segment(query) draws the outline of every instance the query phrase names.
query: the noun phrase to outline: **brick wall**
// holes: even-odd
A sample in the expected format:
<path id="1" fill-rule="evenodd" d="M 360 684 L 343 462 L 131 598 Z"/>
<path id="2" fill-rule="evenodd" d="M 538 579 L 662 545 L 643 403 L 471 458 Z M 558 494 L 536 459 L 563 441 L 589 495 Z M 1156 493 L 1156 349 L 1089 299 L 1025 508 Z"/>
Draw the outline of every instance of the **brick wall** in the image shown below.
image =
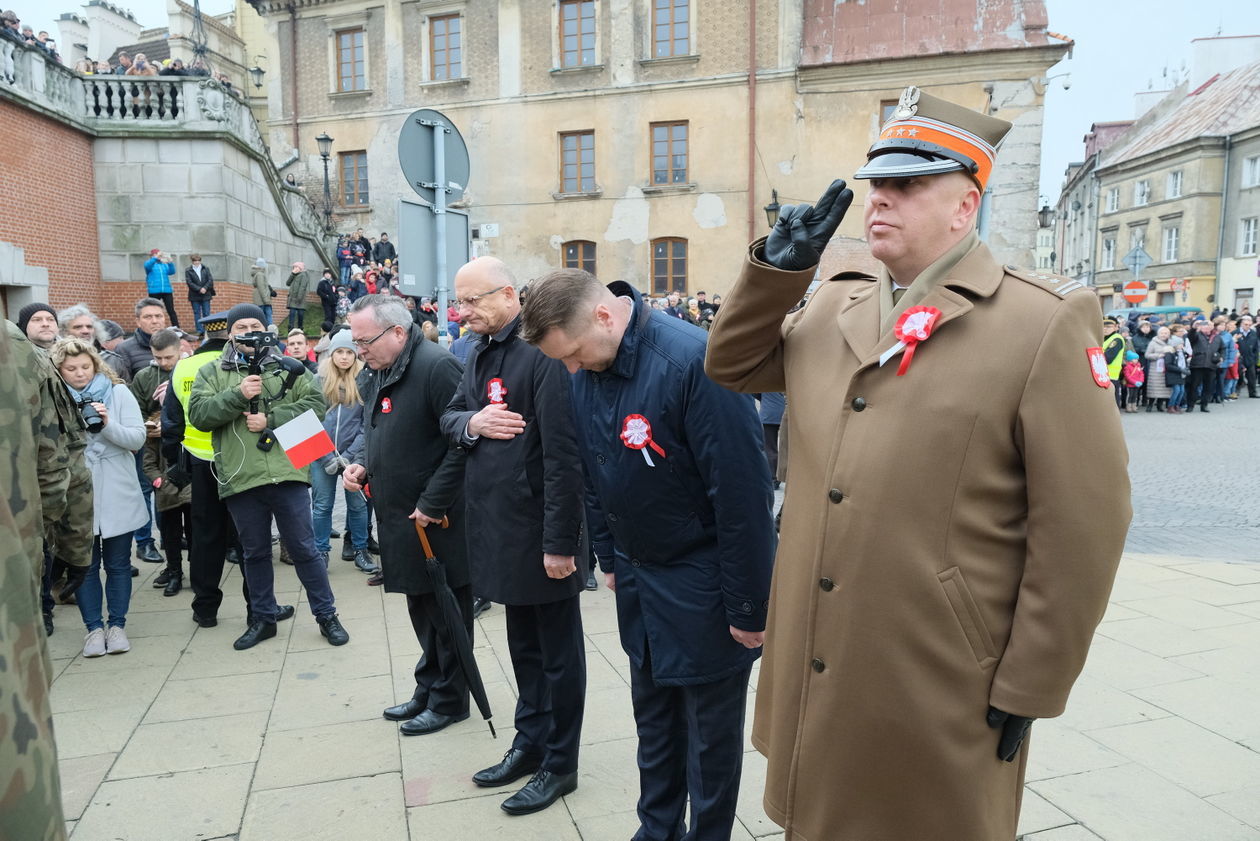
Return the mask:
<path id="1" fill-rule="evenodd" d="M 85 300 L 99 317 L 115 320 L 129 333 L 135 329 L 134 304 L 148 293 L 143 280 L 133 282 L 113 282 L 98 284 L 102 291 L 100 302 L 93 304 Z M 239 303 L 253 302 L 253 285 L 215 280 L 216 293 L 211 302 L 211 313 L 224 312 Z M 181 273 L 177 278 L 172 278 L 175 306 L 180 326 L 190 331 L 195 329 L 191 306 L 187 299 Z M 308 295 L 303 327 L 309 332 L 317 332 L 324 313 L 317 296 L 312 293 Z M 274 322 L 281 328 L 282 333 L 287 333 L 287 290 L 281 287 L 272 301 Z M 54 303 L 54 307 L 63 307 L 75 302 Z M 312 288 L 320 279 L 312 274 Z M 57 298 L 57 287 L 53 286 L 53 297 Z"/>
<path id="2" fill-rule="evenodd" d="M 24 248 L 26 264 L 48 268 L 51 305 L 62 307 L 81 301 L 95 307 L 99 302 L 99 247 L 91 137 L 6 100 L 0 100 L 0 196 L 0 239 Z"/>

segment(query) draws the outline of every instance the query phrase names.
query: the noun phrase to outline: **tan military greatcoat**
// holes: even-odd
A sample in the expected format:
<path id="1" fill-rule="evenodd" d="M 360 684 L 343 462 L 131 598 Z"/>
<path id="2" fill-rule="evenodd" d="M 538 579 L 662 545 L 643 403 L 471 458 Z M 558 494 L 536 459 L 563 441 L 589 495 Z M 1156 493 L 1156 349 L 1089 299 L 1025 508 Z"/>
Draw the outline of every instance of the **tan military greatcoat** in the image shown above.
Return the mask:
<path id="1" fill-rule="evenodd" d="M 1096 384 L 1086 350 L 1101 343 L 1101 313 L 1095 294 L 1066 280 L 1006 271 L 978 244 L 916 301 L 942 311 L 933 333 L 918 348 L 905 376 L 897 376 L 900 354 L 880 367 L 879 356 L 897 342 L 891 331 L 880 333 L 880 282 L 866 275 L 841 275 L 823 283 L 803 310 L 783 318 L 811 281 L 811 272 L 781 272 L 756 259 L 758 242 L 712 328 L 706 370 L 722 385 L 746 392 L 787 391 L 791 452 L 766 643 L 757 696 L 753 743 L 769 759 L 764 808 L 796 841 L 1013 841 L 1029 743 L 1011 764 L 996 758 L 997 732 L 985 725 L 988 706 L 1039 719 L 1060 715 L 1104 611 L 1130 519 L 1127 455 L 1113 392 Z"/>

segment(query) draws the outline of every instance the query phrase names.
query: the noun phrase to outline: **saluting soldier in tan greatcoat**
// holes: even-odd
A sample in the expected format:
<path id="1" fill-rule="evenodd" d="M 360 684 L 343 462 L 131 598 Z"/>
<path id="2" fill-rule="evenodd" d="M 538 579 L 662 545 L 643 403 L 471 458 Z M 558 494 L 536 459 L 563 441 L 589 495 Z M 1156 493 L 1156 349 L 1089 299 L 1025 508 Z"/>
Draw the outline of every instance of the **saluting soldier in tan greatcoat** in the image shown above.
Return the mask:
<path id="1" fill-rule="evenodd" d="M 883 265 L 877 277 L 845 272 L 823 283 L 803 309 L 784 317 L 804 292 L 853 195 L 837 180 L 815 206 L 786 207 L 769 238 L 752 244 L 742 275 L 713 323 L 706 369 L 716 382 L 746 392 L 787 391 L 792 408 L 787 489 L 752 740 L 769 761 L 764 807 L 797 841 L 1013 841 L 1027 757 L 1029 720 L 1061 714 L 1105 608 L 1131 515 L 1126 450 L 1105 366 L 1099 376 L 1101 317 L 1095 293 L 1066 278 L 1029 274 L 999 265 L 974 231 L 980 200 L 1007 123 L 908 88 L 855 177 L 870 179 L 863 224 L 871 254 Z"/>

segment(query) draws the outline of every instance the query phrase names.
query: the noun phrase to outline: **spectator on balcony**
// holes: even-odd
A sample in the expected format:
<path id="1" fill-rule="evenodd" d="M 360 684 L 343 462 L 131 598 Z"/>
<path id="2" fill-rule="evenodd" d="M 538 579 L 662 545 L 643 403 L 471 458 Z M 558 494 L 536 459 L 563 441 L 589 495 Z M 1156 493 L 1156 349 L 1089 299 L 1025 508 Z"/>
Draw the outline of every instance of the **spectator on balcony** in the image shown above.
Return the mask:
<path id="1" fill-rule="evenodd" d="M 151 249 L 149 258 L 144 264 L 148 296 L 160 300 L 164 304 L 171 326 L 178 326 L 178 318 L 173 305 L 173 291 L 171 279 L 176 270 L 172 259 L 160 249 Z M 141 62 L 142 56 L 138 53 L 136 64 Z"/>
<path id="2" fill-rule="evenodd" d="M 181 59 L 176 58 L 169 59 L 163 63 L 163 67 L 159 71 L 159 75 L 166 76 L 187 76 L 187 71 Z"/>
<path id="3" fill-rule="evenodd" d="M 18 44 L 25 44 L 18 26 L 20 21 L 16 13 L 11 10 L 7 10 L 0 14 L 0 72 L 4 81 L 11 84 L 15 83 L 15 76 L 14 53 Z"/>
<path id="4" fill-rule="evenodd" d="M 40 43 L 50 58 L 57 63 L 62 63 L 62 59 L 56 48 L 56 42 L 48 36 L 48 33 L 41 31 L 38 37 Z"/>
<path id="5" fill-rule="evenodd" d="M 193 309 L 194 324 L 198 324 L 201 319 L 209 316 L 211 300 L 216 294 L 213 276 L 209 268 L 203 265 L 201 255 L 193 254 L 189 257 L 191 265 L 185 270 L 184 278 L 188 293 L 188 299 Z"/>
<path id="6" fill-rule="evenodd" d="M 132 60 L 128 53 L 123 52 L 119 52 L 117 59 L 119 63 L 112 71 L 114 75 L 126 75 L 131 68 L 133 64 Z"/>
<path id="7" fill-rule="evenodd" d="M 210 72 L 202 59 L 198 56 L 187 69 L 187 75 L 192 76 L 211 76 Z"/>
<path id="8" fill-rule="evenodd" d="M 102 60 L 97 62 L 96 61 L 95 71 L 95 75 L 110 75 L 114 72 L 107 60 Z"/>
<path id="9" fill-rule="evenodd" d="M 135 76 L 142 76 L 149 77 L 158 75 L 158 67 L 147 60 L 147 56 L 142 53 L 137 53 L 131 66 L 124 75 Z"/>

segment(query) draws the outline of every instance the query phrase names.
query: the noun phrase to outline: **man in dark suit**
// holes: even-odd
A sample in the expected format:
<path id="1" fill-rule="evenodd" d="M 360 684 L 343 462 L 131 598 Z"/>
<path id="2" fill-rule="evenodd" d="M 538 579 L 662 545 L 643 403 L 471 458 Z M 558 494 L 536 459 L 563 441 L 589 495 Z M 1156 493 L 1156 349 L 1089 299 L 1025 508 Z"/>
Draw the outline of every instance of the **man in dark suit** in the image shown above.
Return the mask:
<path id="1" fill-rule="evenodd" d="M 444 438 L 438 422 L 460 383 L 463 368 L 451 354 L 424 338 L 400 299 L 391 295 L 367 295 L 355 302 L 349 316 L 352 339 L 369 369 L 359 383 L 365 407 L 363 449 L 346 454 L 351 463 L 342 474 L 346 490 L 367 490 L 376 509 L 384 590 L 405 595 L 412 624 L 423 653 L 414 670 L 416 686 L 412 699 L 384 710 L 385 719 L 402 722 L 400 732 L 405 735 L 431 734 L 469 717 L 469 686 L 457 658 L 451 628 L 444 623 L 414 524 L 426 526 L 434 552 L 446 568 L 447 581 L 463 616 L 465 633 L 472 637 L 472 597 L 467 559 L 463 492 L 465 453 Z M 446 518 L 449 528 L 436 527 Z"/>
<path id="2" fill-rule="evenodd" d="M 465 475 L 468 516 L 479 527 L 469 532 L 469 550 L 479 597 L 505 604 L 508 643 L 518 689 L 515 740 L 501 762 L 474 775 L 475 784 L 485 787 L 503 786 L 532 773 L 526 786 L 501 805 L 509 814 L 526 814 L 542 810 L 576 788 L 578 745 L 583 717 L 586 667 L 579 599 L 586 577 L 577 574 L 575 558 L 581 555 L 583 515 L 582 472 L 577 449 L 567 373 L 562 365 L 518 338 L 521 306 L 515 278 L 505 264 L 493 257 L 482 257 L 463 266 L 455 276 L 456 305 L 466 326 L 481 337 L 471 348 L 461 384 L 442 421 L 443 433 L 469 453 Z"/>
<path id="3" fill-rule="evenodd" d="M 1254 328 L 1254 319 L 1249 315 L 1242 315 L 1239 320 L 1239 327 L 1236 337 L 1239 351 L 1240 371 L 1241 378 L 1245 381 L 1249 398 L 1257 398 L 1257 365 L 1260 360 L 1260 337 Z"/>

